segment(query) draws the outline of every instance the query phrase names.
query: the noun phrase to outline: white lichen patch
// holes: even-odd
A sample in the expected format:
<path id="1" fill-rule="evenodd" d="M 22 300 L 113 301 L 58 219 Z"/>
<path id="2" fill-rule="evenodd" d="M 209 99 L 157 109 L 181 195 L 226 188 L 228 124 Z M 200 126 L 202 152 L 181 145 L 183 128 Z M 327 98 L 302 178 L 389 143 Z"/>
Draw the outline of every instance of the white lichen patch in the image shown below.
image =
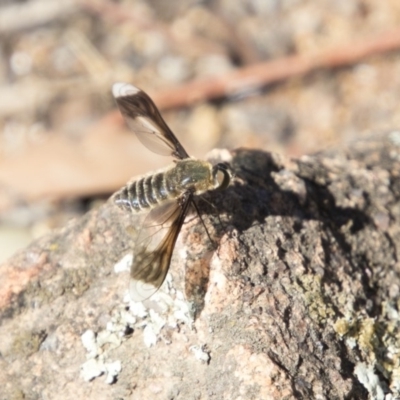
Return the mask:
<path id="1" fill-rule="evenodd" d="M 81 339 L 83 345 L 87 351 L 87 360 L 81 367 L 81 376 L 85 381 L 89 381 L 101 375 L 106 374 L 106 383 L 111 384 L 116 380 L 118 374 L 121 370 L 122 366 L 120 361 L 109 361 L 109 352 L 121 345 L 128 332 L 132 331 L 136 321 L 136 317 L 126 310 L 126 307 L 122 306 L 114 312 L 110 320 L 107 324 L 105 329 L 100 331 L 96 334 L 93 330 L 88 330 L 82 334 Z"/>
<path id="2" fill-rule="evenodd" d="M 81 340 L 83 345 L 84 346 L 88 353 L 87 358 L 93 358 L 97 355 L 98 347 L 96 343 L 96 338 L 95 334 L 92 330 L 88 330 L 81 336 Z"/>
<path id="3" fill-rule="evenodd" d="M 130 300 L 129 294 L 127 294 L 127 298 L 125 298 L 126 302 L 129 303 L 129 309 L 133 316 L 138 316 L 136 317 L 144 319 L 143 318 L 147 317 L 148 313 L 147 309 L 146 308 L 143 304 L 142 302 L 134 302 Z"/>
<path id="4" fill-rule="evenodd" d="M 89 381 L 103 374 L 106 374 L 106 378 L 105 381 L 107 384 L 111 384 L 115 382 L 115 380 L 122 368 L 120 360 L 118 361 L 107 363 L 103 362 L 101 359 L 93 358 L 87 361 L 82 365 L 81 370 L 81 376 L 85 381 Z"/>
<path id="5" fill-rule="evenodd" d="M 81 376 L 85 381 L 89 381 L 101 375 L 105 372 L 104 365 L 103 363 L 98 360 L 94 358 L 87 360 L 81 367 Z"/>
<path id="6" fill-rule="evenodd" d="M 365 363 L 360 363 L 355 366 L 354 372 L 358 379 L 368 391 L 371 399 L 380 400 L 385 400 L 385 396 L 383 388 L 378 376 L 376 374 L 373 366 L 364 364 Z"/>
<path id="7" fill-rule="evenodd" d="M 111 332 L 107 330 L 104 330 L 99 332 L 96 342 L 98 347 L 102 348 L 107 344 L 111 345 L 107 348 L 111 349 L 119 347 L 122 341 L 120 335 Z"/>
<path id="8" fill-rule="evenodd" d="M 110 350 L 119 346 L 122 341 L 118 335 L 107 330 L 100 331 L 97 335 L 91 330 L 87 330 L 81 337 L 82 343 L 88 353 L 87 356 L 87 360 L 81 367 L 81 376 L 85 381 L 89 381 L 103 374 L 106 374 L 106 383 L 110 384 L 114 382 L 122 367 L 120 361 L 108 362 L 107 359 L 107 354 Z"/>
<path id="9" fill-rule="evenodd" d="M 81 337 L 82 343 L 87 352 L 87 361 L 81 366 L 81 376 L 85 381 L 89 381 L 105 373 L 107 383 L 113 383 L 121 370 L 122 366 L 120 361 L 111 361 L 110 352 L 120 346 L 133 331 L 142 331 L 143 339 L 145 346 L 150 347 L 154 346 L 161 340 L 168 345 L 171 341 L 168 332 L 177 328 L 179 324 L 185 324 L 192 328 L 193 320 L 190 304 L 184 298 L 182 293 L 172 288 L 172 277 L 168 274 L 166 281 L 158 292 L 149 299 L 143 302 L 132 302 L 128 293 L 123 297 L 123 302 L 113 313 L 105 328 L 96 333 L 88 329 Z M 209 356 L 202 347 L 194 346 L 191 350 L 200 361 L 208 362 Z M 123 270 L 123 264 L 127 265 L 131 262 L 125 257 L 113 268 L 117 271 Z M 167 333 L 163 332 L 167 326 Z"/>
<path id="10" fill-rule="evenodd" d="M 113 269 L 115 273 L 125 272 L 130 271 L 130 266 L 131 266 L 133 261 L 133 257 L 132 253 L 128 253 L 130 254 L 125 255 L 122 259 L 115 264 Z"/>
<path id="11" fill-rule="evenodd" d="M 144 342 L 147 347 L 150 347 L 156 344 L 159 334 L 161 330 L 164 326 L 166 322 L 166 320 L 153 310 L 151 308 L 149 311 L 149 317 L 146 325 L 143 332 L 143 336 Z"/>
<path id="12" fill-rule="evenodd" d="M 189 349 L 194 355 L 196 359 L 204 363 L 208 363 L 209 362 L 211 357 L 210 356 L 208 352 L 206 351 L 204 346 L 196 345 L 194 345 L 189 348 Z"/>
<path id="13" fill-rule="evenodd" d="M 117 361 L 110 363 L 106 363 L 105 366 L 106 378 L 105 382 L 108 384 L 111 384 L 115 382 L 116 378 L 121 371 L 122 367 L 121 363 L 118 359 Z"/>
<path id="14" fill-rule="evenodd" d="M 153 327 L 152 325 L 146 325 L 143 331 L 143 336 L 144 344 L 148 347 L 150 347 L 156 344 L 157 340 L 157 334 L 154 332 Z"/>
<path id="15" fill-rule="evenodd" d="M 191 326 L 193 322 L 192 312 L 191 311 L 190 304 L 184 300 L 178 298 L 175 300 L 174 309 L 174 313 L 173 315 L 175 320 L 178 321 L 185 323 L 187 325 Z"/>
<path id="16" fill-rule="evenodd" d="M 138 302 L 128 301 L 130 312 L 139 319 L 135 326 L 137 327 L 143 327 L 143 339 L 146 346 L 149 347 L 155 345 L 162 335 L 162 328 L 167 325 L 171 328 L 176 328 L 179 323 L 183 323 L 191 327 L 193 322 L 193 319 L 189 304 L 184 298 L 183 294 L 179 291 L 173 290 L 169 287 L 171 284 L 171 277 L 167 276 L 166 282 L 159 291 L 154 294 L 151 298 L 143 302 Z"/>
<path id="17" fill-rule="evenodd" d="M 358 379 L 367 389 L 370 393 L 370 398 L 376 399 L 383 398 L 381 393 L 386 392 L 385 400 L 393 399 L 400 399 L 400 315 L 396 303 L 382 302 L 382 313 L 379 319 L 367 318 L 364 316 L 348 316 L 337 320 L 334 325 L 335 330 L 345 342 L 349 349 L 361 352 L 362 357 L 354 372 Z M 385 378 L 384 384 L 379 382 L 379 375 Z M 378 376 L 375 371 L 380 371 Z"/>
<path id="18" fill-rule="evenodd" d="M 193 314 L 190 305 L 186 300 L 182 292 L 175 290 L 172 286 L 172 278 L 169 273 L 166 279 L 160 290 L 155 293 L 152 297 L 142 302 L 134 302 L 130 300 L 129 296 L 124 297 L 124 301 L 128 304 L 129 310 L 138 320 L 135 326 L 136 328 L 140 327 L 144 327 L 144 340 L 146 345 L 150 346 L 155 344 L 160 333 L 163 327 L 167 325 L 174 329 L 180 322 L 191 327 L 193 322 Z"/>

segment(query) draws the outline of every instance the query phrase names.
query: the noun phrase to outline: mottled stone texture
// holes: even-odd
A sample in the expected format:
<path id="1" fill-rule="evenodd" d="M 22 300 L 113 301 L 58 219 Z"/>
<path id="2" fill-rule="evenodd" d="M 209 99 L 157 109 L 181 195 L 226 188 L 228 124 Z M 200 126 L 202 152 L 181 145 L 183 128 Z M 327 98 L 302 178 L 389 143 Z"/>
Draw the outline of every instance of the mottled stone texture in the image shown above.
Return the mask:
<path id="1" fill-rule="evenodd" d="M 117 348 L 108 350 L 108 357 L 121 360 L 122 370 L 113 386 L 105 384 L 103 377 L 85 383 L 78 374 L 86 355 L 79 336 L 87 329 L 98 331 L 104 328 L 116 308 L 120 307 L 127 286 L 128 273 L 114 274 L 112 266 L 131 249 L 141 217 L 130 216 L 109 203 L 36 242 L 1 266 L 0 299 L 0 399 L 114 399 L 366 399 L 392 393 L 395 399 L 400 387 L 400 336 L 399 332 L 400 268 L 398 257 L 400 242 L 400 133 L 392 132 L 351 144 L 345 149 L 337 149 L 293 160 L 255 150 L 232 151 L 232 163 L 236 176 L 234 184 L 224 192 L 207 194 L 207 198 L 214 206 L 199 201 L 205 222 L 217 245 L 213 249 L 198 219 L 189 217 L 176 248 L 171 267 L 173 285 L 184 291 L 192 305 L 195 321 L 191 328 L 187 323 L 167 324 L 160 331 L 156 344 L 149 348 L 144 345 L 142 329 L 138 326 Z M 207 363 L 195 357 L 192 346 L 200 346 L 210 357 Z M 154 300 L 149 306 L 162 314 Z M 214 211 L 220 211 L 221 224 Z"/>

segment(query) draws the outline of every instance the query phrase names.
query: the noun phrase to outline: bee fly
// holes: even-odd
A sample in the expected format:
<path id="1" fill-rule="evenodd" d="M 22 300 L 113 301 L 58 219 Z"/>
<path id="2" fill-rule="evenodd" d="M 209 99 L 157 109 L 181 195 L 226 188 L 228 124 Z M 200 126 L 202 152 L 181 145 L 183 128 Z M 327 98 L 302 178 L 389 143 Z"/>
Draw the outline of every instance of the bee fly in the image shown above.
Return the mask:
<path id="1" fill-rule="evenodd" d="M 215 189 L 226 189 L 230 183 L 232 175 L 229 163 L 220 163 L 214 166 L 209 162 L 190 158 L 186 151 L 166 124 L 157 108 L 149 96 L 138 88 L 126 83 L 115 83 L 113 87 L 113 94 L 120 110 L 128 125 L 136 134 L 141 142 L 152 151 L 161 155 L 174 157 L 174 164 L 162 170 L 139 178 L 129 183 L 113 195 L 114 202 L 120 207 L 135 213 L 149 212 L 137 237 L 134 250 L 134 258 L 130 272 L 130 293 L 132 300 L 137 301 L 145 300 L 155 293 L 162 284 L 167 274 L 175 244 L 190 205 L 193 204 L 197 211 L 193 197 Z"/>

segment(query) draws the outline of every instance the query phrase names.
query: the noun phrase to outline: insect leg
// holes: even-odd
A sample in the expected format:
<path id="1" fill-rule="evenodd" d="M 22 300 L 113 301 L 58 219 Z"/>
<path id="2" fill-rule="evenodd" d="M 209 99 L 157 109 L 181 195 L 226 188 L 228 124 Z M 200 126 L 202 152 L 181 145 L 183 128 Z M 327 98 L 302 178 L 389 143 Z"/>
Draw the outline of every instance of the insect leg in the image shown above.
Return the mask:
<path id="1" fill-rule="evenodd" d="M 192 203 L 204 227 L 208 237 L 211 243 L 215 246 L 215 242 L 212 239 L 205 224 L 203 219 L 201 215 L 198 207 L 194 199 L 192 199 Z"/>

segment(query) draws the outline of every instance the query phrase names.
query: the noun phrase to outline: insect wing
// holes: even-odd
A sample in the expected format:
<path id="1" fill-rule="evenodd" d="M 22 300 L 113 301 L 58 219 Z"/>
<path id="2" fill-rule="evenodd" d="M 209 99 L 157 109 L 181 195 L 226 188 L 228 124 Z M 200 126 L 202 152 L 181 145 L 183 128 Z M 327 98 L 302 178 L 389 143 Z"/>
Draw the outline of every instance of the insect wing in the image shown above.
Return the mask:
<path id="1" fill-rule="evenodd" d="M 187 213 L 188 208 L 192 198 L 192 194 L 188 194 L 181 200 L 168 203 L 151 211 L 145 220 L 136 242 L 134 253 L 134 259 L 131 267 L 130 286 L 130 296 L 133 301 L 142 301 L 150 297 L 157 291 L 164 281 L 168 271 L 176 241 Z"/>
<path id="2" fill-rule="evenodd" d="M 155 104 L 146 93 L 130 84 L 124 83 L 114 83 L 112 91 L 118 106 L 128 125 L 136 134 L 141 142 L 148 148 L 157 154 L 173 156 L 175 158 L 182 159 L 189 158 L 189 156 L 173 133 L 166 124 Z"/>

